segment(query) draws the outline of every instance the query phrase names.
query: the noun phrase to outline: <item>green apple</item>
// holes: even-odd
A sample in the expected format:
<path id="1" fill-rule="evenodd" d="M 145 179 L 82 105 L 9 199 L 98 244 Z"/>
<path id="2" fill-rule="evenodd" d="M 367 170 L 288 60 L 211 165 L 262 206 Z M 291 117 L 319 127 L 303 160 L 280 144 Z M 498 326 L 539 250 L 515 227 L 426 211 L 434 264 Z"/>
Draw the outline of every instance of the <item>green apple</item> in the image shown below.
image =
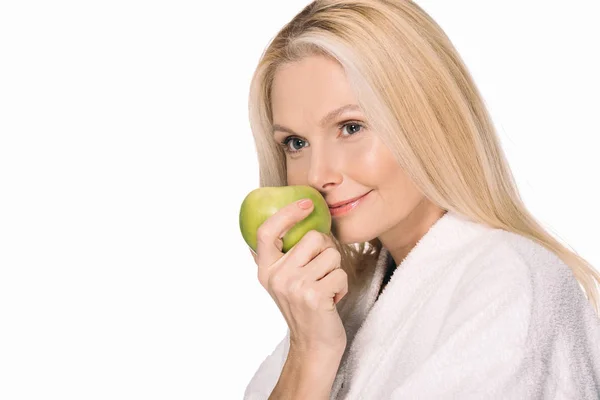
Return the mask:
<path id="1" fill-rule="evenodd" d="M 331 224 L 331 215 L 326 201 L 316 189 L 305 185 L 294 185 L 296 186 L 262 187 L 254 190 L 245 197 L 240 208 L 239 219 L 240 230 L 245 241 L 256 253 L 257 249 L 257 230 L 264 221 L 286 205 L 305 198 L 311 199 L 314 205 L 312 212 L 305 218 L 297 223 L 284 235 L 282 252 L 287 253 L 309 230 L 315 230 L 326 234 L 330 234 Z"/>

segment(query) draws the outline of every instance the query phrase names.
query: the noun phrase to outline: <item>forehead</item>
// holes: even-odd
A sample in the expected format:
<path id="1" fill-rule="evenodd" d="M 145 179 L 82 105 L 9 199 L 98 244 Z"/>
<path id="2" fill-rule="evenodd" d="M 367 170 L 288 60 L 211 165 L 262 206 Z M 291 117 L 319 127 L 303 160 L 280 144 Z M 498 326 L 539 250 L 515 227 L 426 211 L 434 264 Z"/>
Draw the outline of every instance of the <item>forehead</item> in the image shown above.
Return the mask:
<path id="1" fill-rule="evenodd" d="M 322 56 L 311 56 L 296 62 L 283 65 L 276 71 L 271 94 L 274 123 L 291 123 L 308 119 L 314 121 L 320 118 L 328 112 L 345 104 L 357 104 L 357 100 L 348 81 L 343 69 L 335 60 Z"/>

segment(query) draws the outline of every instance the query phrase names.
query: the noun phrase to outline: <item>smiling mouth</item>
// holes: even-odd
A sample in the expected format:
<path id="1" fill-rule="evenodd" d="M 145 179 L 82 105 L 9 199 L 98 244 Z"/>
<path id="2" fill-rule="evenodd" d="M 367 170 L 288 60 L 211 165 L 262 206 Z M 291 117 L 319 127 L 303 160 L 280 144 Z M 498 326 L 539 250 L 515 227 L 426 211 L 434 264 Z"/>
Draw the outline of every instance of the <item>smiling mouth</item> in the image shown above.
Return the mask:
<path id="1" fill-rule="evenodd" d="M 358 198 L 351 201 L 351 202 L 335 207 L 329 207 L 329 210 L 333 218 L 334 217 L 345 215 L 353 210 L 360 205 L 362 201 L 367 195 L 371 193 L 370 191 Z"/>
<path id="2" fill-rule="evenodd" d="M 335 209 L 343 207 L 362 199 L 363 198 L 372 191 L 369 191 L 361 196 L 350 200 L 345 202 L 345 203 L 335 206 L 328 205 L 330 206 L 327 206 L 331 209 Z"/>

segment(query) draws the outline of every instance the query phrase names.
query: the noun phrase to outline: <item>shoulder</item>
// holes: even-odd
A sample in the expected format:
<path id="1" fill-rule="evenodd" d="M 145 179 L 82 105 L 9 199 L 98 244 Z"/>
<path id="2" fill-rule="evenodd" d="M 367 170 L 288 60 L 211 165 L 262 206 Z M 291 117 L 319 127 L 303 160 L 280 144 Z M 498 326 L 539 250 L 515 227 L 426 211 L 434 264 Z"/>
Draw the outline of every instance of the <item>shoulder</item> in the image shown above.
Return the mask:
<path id="1" fill-rule="evenodd" d="M 518 314 L 518 318 L 527 326 L 533 319 L 542 317 L 541 310 L 555 314 L 563 314 L 564 310 L 560 310 L 560 304 L 564 302 L 565 296 L 576 298 L 584 294 L 578 292 L 577 282 L 570 268 L 554 253 L 535 241 L 522 235 L 499 229 L 488 229 L 474 241 L 468 244 L 468 248 L 461 250 L 461 271 L 456 283 L 451 304 L 455 308 L 488 307 L 493 310 L 502 308 L 507 313 Z M 561 287 L 560 291 L 552 292 L 549 288 Z"/>
<path id="2" fill-rule="evenodd" d="M 495 292 L 507 291 L 527 297 L 532 296 L 532 279 L 531 272 L 537 262 L 531 256 L 532 251 L 538 251 L 534 243 L 530 243 L 525 238 L 500 229 L 489 229 L 474 241 L 468 244 L 466 248 L 460 250 L 461 259 L 457 262 L 462 265 L 461 275 L 457 283 L 455 297 L 459 298 L 479 292 L 491 294 Z"/>
<path id="3" fill-rule="evenodd" d="M 496 280 L 503 284 L 519 285 L 524 289 L 532 290 L 541 284 L 549 285 L 570 282 L 574 282 L 575 278 L 570 267 L 563 262 L 556 254 L 537 242 L 525 236 L 512 232 L 500 229 L 491 229 L 472 244 L 471 257 L 467 262 L 462 279 L 463 285 L 471 281 Z"/>
<path id="4" fill-rule="evenodd" d="M 587 313 L 591 307 L 572 270 L 559 256 L 536 241 L 519 234 L 499 229 L 492 229 L 478 240 L 476 249 L 465 267 L 464 272 L 457 286 L 457 297 L 465 296 L 469 293 L 488 292 L 492 295 L 504 292 L 508 295 L 522 299 L 521 306 L 527 305 L 530 318 L 563 321 L 575 314 L 580 315 Z"/>
<path id="5" fill-rule="evenodd" d="M 512 261 L 513 265 L 518 265 L 522 268 L 525 275 L 523 278 L 529 281 L 531 291 L 538 296 L 544 295 L 549 300 L 560 293 L 560 296 L 574 296 L 580 298 L 584 295 L 571 268 L 555 253 L 533 239 L 516 233 L 503 230 L 496 230 L 494 243 L 495 253 L 504 253 L 506 261 Z M 552 288 L 560 288 L 560 291 L 552 291 Z"/>

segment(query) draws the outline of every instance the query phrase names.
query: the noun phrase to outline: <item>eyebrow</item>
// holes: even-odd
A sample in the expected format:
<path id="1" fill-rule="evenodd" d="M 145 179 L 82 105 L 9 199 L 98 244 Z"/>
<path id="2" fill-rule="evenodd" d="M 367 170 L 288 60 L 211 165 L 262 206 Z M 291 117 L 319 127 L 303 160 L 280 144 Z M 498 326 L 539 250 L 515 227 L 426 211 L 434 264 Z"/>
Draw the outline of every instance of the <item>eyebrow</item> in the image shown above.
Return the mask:
<path id="1" fill-rule="evenodd" d="M 348 104 L 334 110 L 330 112 L 321 119 L 320 124 L 321 127 L 324 127 L 328 125 L 342 114 L 347 111 L 355 110 L 359 110 L 361 108 L 355 104 Z M 275 133 L 275 131 L 281 131 L 290 134 L 295 135 L 299 135 L 291 129 L 275 123 L 272 127 L 272 133 Z"/>

